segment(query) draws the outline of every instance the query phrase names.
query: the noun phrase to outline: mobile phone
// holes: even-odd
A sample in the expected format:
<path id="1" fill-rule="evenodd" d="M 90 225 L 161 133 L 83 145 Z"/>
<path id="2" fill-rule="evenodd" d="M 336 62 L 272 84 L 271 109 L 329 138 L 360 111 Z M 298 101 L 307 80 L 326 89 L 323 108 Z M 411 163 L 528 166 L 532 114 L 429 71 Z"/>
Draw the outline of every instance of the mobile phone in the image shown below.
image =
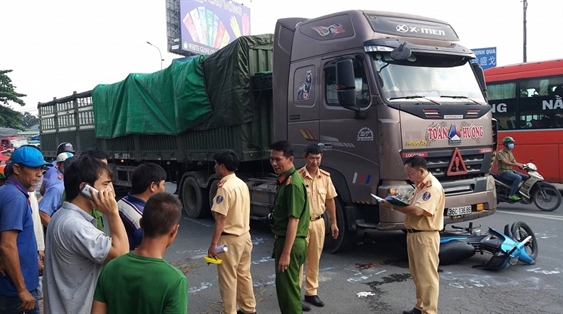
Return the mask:
<path id="1" fill-rule="evenodd" d="M 372 193 L 373 194 L 369 194 L 374 198 L 380 203 L 383 201 L 384 201 L 384 199 Z"/>
<path id="2" fill-rule="evenodd" d="M 88 184 L 85 184 L 83 188 L 81 189 L 80 193 L 84 196 L 91 200 L 93 200 L 93 198 L 91 194 L 90 189 L 92 189 L 96 195 L 97 197 L 99 192 L 99 191 Z"/>

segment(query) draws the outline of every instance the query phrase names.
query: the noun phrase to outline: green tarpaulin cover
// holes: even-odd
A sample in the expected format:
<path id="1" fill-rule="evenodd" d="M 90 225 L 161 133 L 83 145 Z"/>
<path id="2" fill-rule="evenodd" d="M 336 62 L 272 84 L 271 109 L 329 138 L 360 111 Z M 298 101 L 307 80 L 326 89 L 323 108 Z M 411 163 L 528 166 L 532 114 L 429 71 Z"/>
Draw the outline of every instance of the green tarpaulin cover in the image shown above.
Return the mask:
<path id="1" fill-rule="evenodd" d="M 252 47 L 273 45 L 273 35 L 266 35 L 240 37 L 235 41 L 210 56 L 198 56 L 186 61 L 174 62 L 166 69 L 151 74 L 131 74 L 121 82 L 96 86 L 92 92 L 96 136 L 100 138 L 113 138 L 130 134 L 157 134 L 174 135 L 194 129 L 200 130 L 245 123 L 254 119 L 251 101 L 250 77 L 255 73 L 250 73 L 249 60 Z"/>

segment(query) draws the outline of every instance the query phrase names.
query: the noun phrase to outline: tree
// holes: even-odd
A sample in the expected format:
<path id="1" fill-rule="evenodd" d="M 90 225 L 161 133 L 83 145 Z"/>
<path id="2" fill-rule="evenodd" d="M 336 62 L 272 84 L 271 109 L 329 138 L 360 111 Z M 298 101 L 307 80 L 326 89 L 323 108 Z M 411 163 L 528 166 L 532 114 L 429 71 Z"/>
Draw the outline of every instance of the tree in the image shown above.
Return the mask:
<path id="1" fill-rule="evenodd" d="M 39 124 L 39 120 L 37 117 L 33 115 L 28 112 L 24 112 L 22 120 L 22 124 L 25 128 L 29 128 L 38 124 Z"/>
<path id="2" fill-rule="evenodd" d="M 0 126 L 19 129 L 23 129 L 21 124 L 23 117 L 21 113 L 12 109 L 10 105 L 11 103 L 15 103 L 21 106 L 25 106 L 25 102 L 21 98 L 27 96 L 24 94 L 22 94 L 15 91 L 16 87 L 13 85 L 11 80 L 7 74 L 14 70 L 0 70 Z"/>

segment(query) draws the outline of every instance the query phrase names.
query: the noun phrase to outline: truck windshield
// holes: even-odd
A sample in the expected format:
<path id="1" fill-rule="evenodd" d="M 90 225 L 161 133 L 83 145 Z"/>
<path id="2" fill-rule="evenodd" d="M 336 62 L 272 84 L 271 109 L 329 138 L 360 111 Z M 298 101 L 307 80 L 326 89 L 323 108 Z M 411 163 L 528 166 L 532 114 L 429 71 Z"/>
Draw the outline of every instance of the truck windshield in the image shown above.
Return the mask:
<path id="1" fill-rule="evenodd" d="M 389 52 L 377 52 L 371 54 L 377 71 L 376 76 L 383 97 L 388 100 L 399 99 L 432 98 L 440 98 L 440 101 L 453 100 L 465 100 L 470 102 L 486 104 L 470 64 L 461 60 L 461 57 L 440 55 L 414 54 L 407 60 L 396 61 L 391 58 Z"/>

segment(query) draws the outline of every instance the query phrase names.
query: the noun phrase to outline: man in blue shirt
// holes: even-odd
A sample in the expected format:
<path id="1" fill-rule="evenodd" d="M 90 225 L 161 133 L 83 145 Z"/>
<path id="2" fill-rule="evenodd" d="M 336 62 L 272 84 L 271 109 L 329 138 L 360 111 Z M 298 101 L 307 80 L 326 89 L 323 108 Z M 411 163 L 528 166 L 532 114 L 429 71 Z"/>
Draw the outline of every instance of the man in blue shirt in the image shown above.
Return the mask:
<path id="1" fill-rule="evenodd" d="M 134 250 L 140 245 L 143 234 L 140 224 L 140 220 L 142 216 L 146 202 L 151 196 L 159 192 L 165 192 L 165 186 L 166 172 L 162 167 L 154 163 L 143 163 L 133 170 L 131 179 L 132 185 L 132 189 L 130 193 L 124 197 L 118 202 L 119 214 L 123 222 L 126 229 L 130 247 L 130 250 Z"/>
<path id="2" fill-rule="evenodd" d="M 58 166 L 58 162 L 56 159 L 52 164 L 53 166 L 44 173 L 43 182 L 40 189 L 40 194 L 45 195 L 47 189 L 52 182 L 57 182 L 54 180 L 59 178 Z M 68 142 L 63 142 L 58 145 L 57 150 L 57 156 L 64 152 L 74 154 L 75 152 L 72 144 Z"/>
<path id="3" fill-rule="evenodd" d="M 37 148 L 30 146 L 22 146 L 12 153 L 11 170 L 5 185 L 0 187 L 0 254 L 3 266 L 1 270 L 6 276 L 0 276 L 0 313 L 7 314 L 26 312 L 35 314 L 39 314 L 39 307 L 37 302 L 39 281 L 39 258 L 32 218 L 32 211 L 28 197 L 28 191 L 31 187 L 38 186 L 42 176 L 43 167 L 50 164 L 45 161 L 43 156 Z"/>
<path id="4" fill-rule="evenodd" d="M 62 202 L 62 198 L 64 191 L 64 163 L 68 158 L 73 157 L 73 153 L 63 152 L 58 155 L 56 160 L 57 162 L 57 169 L 55 169 L 57 177 L 53 178 L 49 184 L 44 194 L 44 197 L 40 200 L 39 205 L 39 212 L 41 219 L 42 225 L 46 228 L 49 222 L 51 217 L 57 209 L 61 206 Z"/>

